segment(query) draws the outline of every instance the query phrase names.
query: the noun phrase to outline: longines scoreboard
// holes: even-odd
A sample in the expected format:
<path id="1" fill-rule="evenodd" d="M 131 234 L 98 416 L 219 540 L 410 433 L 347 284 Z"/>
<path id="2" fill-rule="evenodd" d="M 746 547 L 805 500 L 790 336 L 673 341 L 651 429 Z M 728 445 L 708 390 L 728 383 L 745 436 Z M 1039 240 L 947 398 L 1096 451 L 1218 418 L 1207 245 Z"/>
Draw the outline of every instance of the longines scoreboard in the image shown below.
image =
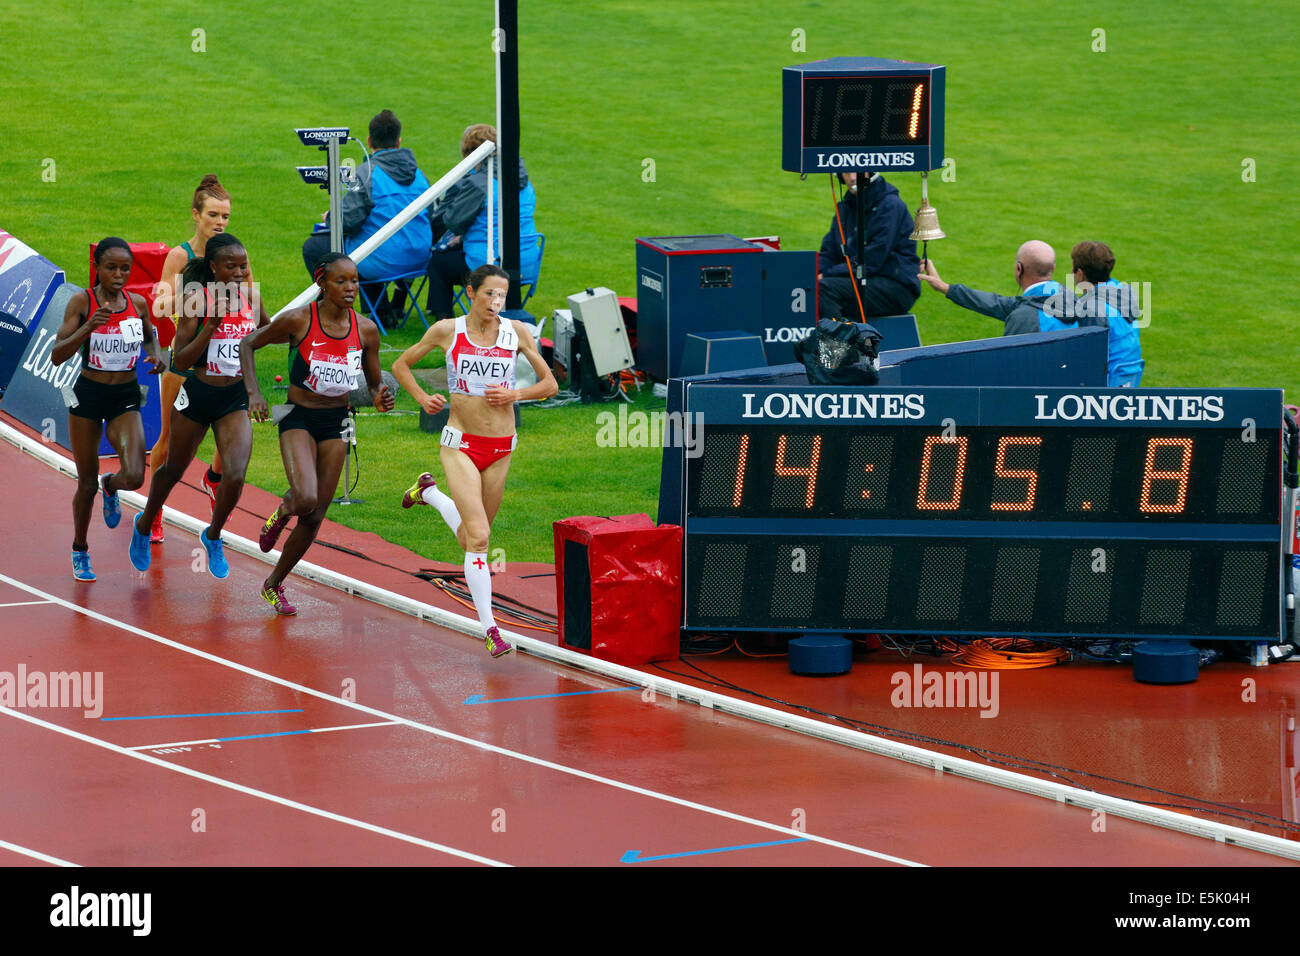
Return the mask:
<path id="1" fill-rule="evenodd" d="M 676 507 L 685 530 L 684 625 L 689 629 L 728 631 L 834 630 L 853 632 L 1199 638 L 1275 641 L 1282 631 L 1281 391 L 1260 389 L 826 388 L 685 383 L 685 418 L 703 441 L 674 455 L 682 471 Z"/>
<path id="2" fill-rule="evenodd" d="M 929 171 L 943 164 L 945 66 L 876 58 L 837 57 L 783 69 L 782 169 L 801 173 L 861 170 Z"/>

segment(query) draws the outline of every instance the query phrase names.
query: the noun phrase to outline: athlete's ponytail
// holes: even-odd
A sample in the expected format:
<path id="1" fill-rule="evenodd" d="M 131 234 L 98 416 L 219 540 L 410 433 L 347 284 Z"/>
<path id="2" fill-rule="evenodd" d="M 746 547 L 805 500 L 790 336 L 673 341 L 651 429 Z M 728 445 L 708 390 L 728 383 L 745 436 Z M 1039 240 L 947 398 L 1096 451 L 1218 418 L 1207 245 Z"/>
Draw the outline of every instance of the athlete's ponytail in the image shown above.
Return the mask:
<path id="1" fill-rule="evenodd" d="M 210 174 L 204 176 L 194 194 L 192 202 L 192 207 L 195 211 L 202 212 L 204 204 L 209 199 L 220 201 L 230 201 L 230 195 L 221 185 L 216 175 Z"/>

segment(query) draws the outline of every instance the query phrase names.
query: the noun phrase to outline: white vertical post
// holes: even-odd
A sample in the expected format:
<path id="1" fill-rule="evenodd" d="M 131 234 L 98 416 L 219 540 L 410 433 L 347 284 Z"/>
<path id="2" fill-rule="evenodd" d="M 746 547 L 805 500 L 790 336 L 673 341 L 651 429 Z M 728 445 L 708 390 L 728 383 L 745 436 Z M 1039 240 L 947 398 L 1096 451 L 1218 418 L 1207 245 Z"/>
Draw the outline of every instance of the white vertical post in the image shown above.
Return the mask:
<path id="1" fill-rule="evenodd" d="M 486 198 L 487 220 L 486 229 L 487 235 L 486 262 L 493 263 L 497 262 L 496 249 L 500 247 L 494 225 L 495 171 L 495 154 L 487 159 L 487 187 Z"/>

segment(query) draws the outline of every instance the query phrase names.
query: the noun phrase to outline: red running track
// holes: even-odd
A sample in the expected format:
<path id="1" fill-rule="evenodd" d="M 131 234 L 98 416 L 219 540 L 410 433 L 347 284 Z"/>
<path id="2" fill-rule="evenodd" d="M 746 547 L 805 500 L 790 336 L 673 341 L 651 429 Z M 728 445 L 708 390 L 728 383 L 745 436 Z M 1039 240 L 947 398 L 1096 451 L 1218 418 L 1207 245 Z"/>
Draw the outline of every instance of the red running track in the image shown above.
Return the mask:
<path id="1" fill-rule="evenodd" d="M 87 865 L 535 865 L 855 866 L 940 865 L 1207 866 L 1288 864 L 1268 855 L 1111 817 L 1099 833 L 1092 812 L 924 769 L 676 701 L 644 699 L 642 690 L 520 654 L 492 661 L 478 641 L 314 583 L 290 579 L 298 617 L 277 619 L 257 595 L 266 565 L 228 550 L 232 574 L 223 582 L 194 567 L 195 538 L 171 526 L 149 572 L 137 574 L 126 559 L 131 509 L 111 532 L 96 515 L 89 536 L 97 583 L 73 582 L 69 559 L 71 480 L 0 442 L 0 501 L 22 503 L 0 518 L 0 672 L 102 674 L 102 708 L 6 707 L 0 711 L 0 865 L 44 863 L 31 854 Z M 330 565 L 330 554 L 315 548 L 306 559 Z"/>

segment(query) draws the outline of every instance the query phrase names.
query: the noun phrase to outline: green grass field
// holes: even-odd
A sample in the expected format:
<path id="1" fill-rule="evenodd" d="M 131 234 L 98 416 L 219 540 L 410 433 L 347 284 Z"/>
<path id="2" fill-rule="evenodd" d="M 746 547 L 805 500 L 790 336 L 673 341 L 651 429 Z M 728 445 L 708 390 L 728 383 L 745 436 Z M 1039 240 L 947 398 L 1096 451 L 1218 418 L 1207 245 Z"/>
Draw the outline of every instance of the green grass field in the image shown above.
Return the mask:
<path id="1" fill-rule="evenodd" d="M 931 176 L 931 197 L 948 237 L 929 250 L 946 279 L 1010 294 L 1013 250 L 1028 237 L 1052 242 L 1060 263 L 1077 240 L 1102 239 L 1117 252 L 1117 279 L 1151 283 L 1151 326 L 1141 333 L 1149 386 L 1291 386 L 1299 354 L 1287 298 L 1274 290 L 1300 267 L 1292 231 L 1297 117 L 1291 101 L 1300 10 L 1293 3 L 1105 2 L 1060 8 L 1023 2 L 729 2 L 624 0 L 556 4 L 520 0 L 522 151 L 538 193 L 537 224 L 549 239 L 534 314 L 549 315 L 569 294 L 597 284 L 634 295 L 634 237 L 722 232 L 781 236 L 785 248 L 816 248 L 831 216 L 827 183 L 780 170 L 780 69 L 829 56 L 874 56 L 942 63 L 947 67 L 946 151 L 952 174 Z M 202 174 L 216 172 L 234 197 L 230 229 L 246 243 L 269 307 L 278 307 L 306 286 L 300 244 L 326 204 L 325 193 L 301 183 L 292 167 L 324 161 L 296 140 L 293 126 L 347 124 L 361 135 L 374 112 L 391 107 L 431 181 L 457 161 L 459 133 L 470 123 L 495 120 L 491 3 L 319 2 L 303 8 L 247 2 L 94 5 L 48 0 L 37 7 L 0 6 L 0 95 L 6 104 L 0 154 L 0 226 L 66 268 L 72 281 L 85 283 L 88 243 L 110 234 L 175 244 L 190 236 L 189 199 Z M 606 449 L 595 445 L 599 408 L 528 409 L 493 545 L 511 560 L 551 560 L 550 522 L 574 514 L 655 511 L 659 458 L 653 449 Z M 412 521 L 394 502 L 418 472 L 436 465 L 436 443 L 407 415 L 362 422 L 360 507 L 330 514 L 432 557 L 455 557 L 441 524 Z M 993 336 L 1001 327 L 925 292 L 916 307 L 926 344 Z M 284 480 L 270 428 L 257 432 L 250 480 L 277 491 Z M 920 204 L 920 174 L 890 176 L 912 208 Z M 265 388 L 283 365 L 283 352 L 260 361 Z M 415 339 L 409 329 L 388 339 L 398 349 Z M 639 407 L 663 407 L 644 394 Z"/>

